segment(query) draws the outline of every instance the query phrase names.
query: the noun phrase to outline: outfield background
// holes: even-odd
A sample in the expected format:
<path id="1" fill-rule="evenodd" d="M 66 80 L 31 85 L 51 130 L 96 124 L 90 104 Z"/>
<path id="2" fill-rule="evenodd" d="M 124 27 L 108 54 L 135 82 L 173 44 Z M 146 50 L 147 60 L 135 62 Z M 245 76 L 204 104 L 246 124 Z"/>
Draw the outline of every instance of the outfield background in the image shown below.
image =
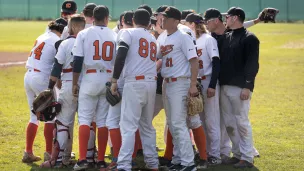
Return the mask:
<path id="1" fill-rule="evenodd" d="M 277 19 L 281 21 L 295 21 L 304 19 L 304 11 L 303 13 L 304 0 L 76 0 L 78 7 L 78 11 L 82 10 L 84 5 L 89 2 L 93 2 L 97 4 L 103 4 L 109 7 L 111 15 L 114 20 L 118 18 L 122 11 L 135 9 L 141 4 L 146 4 L 150 5 L 154 9 L 161 5 L 166 4 L 178 7 L 180 9 L 193 9 L 200 13 L 204 13 L 205 9 L 217 7 L 220 11 L 225 12 L 232 6 L 238 6 L 243 8 L 246 12 L 247 18 L 250 19 L 256 18 L 258 13 L 263 9 L 267 7 L 273 7 L 279 9 L 280 13 L 278 14 Z M 63 0 L 0 0 L 0 18 L 9 18 L 32 19 L 44 19 L 55 18 L 59 16 L 61 7 Z"/>

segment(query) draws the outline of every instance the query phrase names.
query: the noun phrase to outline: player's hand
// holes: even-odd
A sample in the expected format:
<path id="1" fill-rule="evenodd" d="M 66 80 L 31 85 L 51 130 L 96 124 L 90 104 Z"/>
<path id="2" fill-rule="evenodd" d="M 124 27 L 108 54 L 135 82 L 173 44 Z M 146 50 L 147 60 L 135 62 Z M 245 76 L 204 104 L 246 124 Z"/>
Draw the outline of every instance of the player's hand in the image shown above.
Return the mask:
<path id="1" fill-rule="evenodd" d="M 79 86 L 77 85 L 73 85 L 72 91 L 74 92 L 72 92 L 74 97 L 78 97 L 79 93 Z"/>
<path id="2" fill-rule="evenodd" d="M 62 81 L 61 80 L 57 80 L 57 81 L 56 85 L 58 89 L 61 89 L 62 85 Z"/>
<path id="3" fill-rule="evenodd" d="M 194 97 L 198 96 L 199 94 L 198 90 L 197 89 L 196 85 L 191 85 L 189 89 L 189 93 L 188 91 L 189 96 Z"/>
<path id="4" fill-rule="evenodd" d="M 240 95 L 241 100 L 248 100 L 250 95 L 250 90 L 246 88 L 243 88 Z"/>
<path id="5" fill-rule="evenodd" d="M 119 94 L 117 90 L 117 82 L 114 83 L 113 81 L 111 84 L 111 92 L 114 96 L 115 95 L 119 96 Z"/>
<path id="6" fill-rule="evenodd" d="M 215 89 L 211 88 L 208 88 L 207 91 L 207 98 L 210 98 L 215 96 Z"/>

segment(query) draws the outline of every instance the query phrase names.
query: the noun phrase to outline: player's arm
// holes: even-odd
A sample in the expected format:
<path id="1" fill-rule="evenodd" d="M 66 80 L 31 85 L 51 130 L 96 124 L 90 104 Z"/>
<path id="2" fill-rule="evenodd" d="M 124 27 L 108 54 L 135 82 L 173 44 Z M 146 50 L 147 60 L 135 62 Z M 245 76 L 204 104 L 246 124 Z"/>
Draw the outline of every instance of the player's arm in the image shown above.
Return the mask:
<path id="1" fill-rule="evenodd" d="M 80 32 L 77 37 L 75 41 L 74 46 L 72 50 L 73 56 L 74 56 L 73 65 L 73 82 L 72 80 L 73 86 L 73 94 L 76 98 L 78 96 L 79 88 L 78 83 L 83 64 L 84 58 L 84 52 L 83 43 L 82 32 Z"/>
<path id="2" fill-rule="evenodd" d="M 197 82 L 197 78 L 199 69 L 199 64 L 197 55 L 196 48 L 191 37 L 191 36 L 185 34 L 183 37 L 183 45 L 182 50 L 186 57 L 189 61 L 190 62 L 191 80 L 189 92 L 190 97 L 191 96 L 196 96 L 198 95 L 198 91 L 196 86 Z"/>
<path id="3" fill-rule="evenodd" d="M 50 80 L 49 79 L 49 84 L 48 88 L 51 89 L 53 89 L 57 81 L 61 79 L 60 78 L 63 66 L 63 60 L 65 57 L 65 53 L 64 48 L 61 44 L 61 47 L 60 45 L 62 41 L 60 40 L 55 43 L 55 47 L 57 52 L 55 58 L 55 59 L 51 73 Z"/>
<path id="4" fill-rule="evenodd" d="M 245 52 L 246 58 L 244 71 L 245 73 L 245 81 L 243 89 L 244 88 L 249 89 L 253 89 L 254 83 L 254 81 L 259 69 L 259 61 L 258 63 L 259 57 L 259 41 L 257 37 L 253 35 L 249 35 L 244 41 L 245 45 Z"/>
<path id="5" fill-rule="evenodd" d="M 120 41 L 118 45 L 118 48 L 115 62 L 114 67 L 113 75 L 112 79 L 112 83 L 117 83 L 117 81 L 119 78 L 123 69 L 127 55 L 129 49 L 129 45 L 126 43 L 122 41 Z"/>
<path id="6" fill-rule="evenodd" d="M 259 14 L 257 18 L 256 19 L 244 22 L 243 25 L 245 28 L 248 28 L 257 24 L 261 22 L 261 18 L 260 20 L 262 14 L 264 10 L 264 8 Z"/>

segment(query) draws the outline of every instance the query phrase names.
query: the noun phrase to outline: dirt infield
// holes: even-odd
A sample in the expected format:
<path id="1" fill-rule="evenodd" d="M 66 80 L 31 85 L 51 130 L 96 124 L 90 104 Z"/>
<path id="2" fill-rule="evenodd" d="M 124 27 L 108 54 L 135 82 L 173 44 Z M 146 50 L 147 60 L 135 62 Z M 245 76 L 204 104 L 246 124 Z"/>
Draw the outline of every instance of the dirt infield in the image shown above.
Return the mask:
<path id="1" fill-rule="evenodd" d="M 0 67 L 5 67 L 15 65 L 24 65 L 26 60 L 27 60 L 28 54 L 29 53 L 21 52 L 23 53 L 9 52 L 0 52 Z"/>

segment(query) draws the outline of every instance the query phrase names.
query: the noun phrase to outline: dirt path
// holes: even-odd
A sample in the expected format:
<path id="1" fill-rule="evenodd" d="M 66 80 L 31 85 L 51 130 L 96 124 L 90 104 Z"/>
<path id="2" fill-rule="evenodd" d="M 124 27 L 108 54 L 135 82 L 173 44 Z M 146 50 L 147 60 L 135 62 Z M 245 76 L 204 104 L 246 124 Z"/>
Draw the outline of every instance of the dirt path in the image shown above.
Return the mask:
<path id="1" fill-rule="evenodd" d="M 0 52 L 0 67 L 4 67 L 16 65 L 24 65 L 26 60 L 27 60 L 28 54 L 29 53 L 26 53 L 22 52 L 24 53 L 10 52 Z"/>

